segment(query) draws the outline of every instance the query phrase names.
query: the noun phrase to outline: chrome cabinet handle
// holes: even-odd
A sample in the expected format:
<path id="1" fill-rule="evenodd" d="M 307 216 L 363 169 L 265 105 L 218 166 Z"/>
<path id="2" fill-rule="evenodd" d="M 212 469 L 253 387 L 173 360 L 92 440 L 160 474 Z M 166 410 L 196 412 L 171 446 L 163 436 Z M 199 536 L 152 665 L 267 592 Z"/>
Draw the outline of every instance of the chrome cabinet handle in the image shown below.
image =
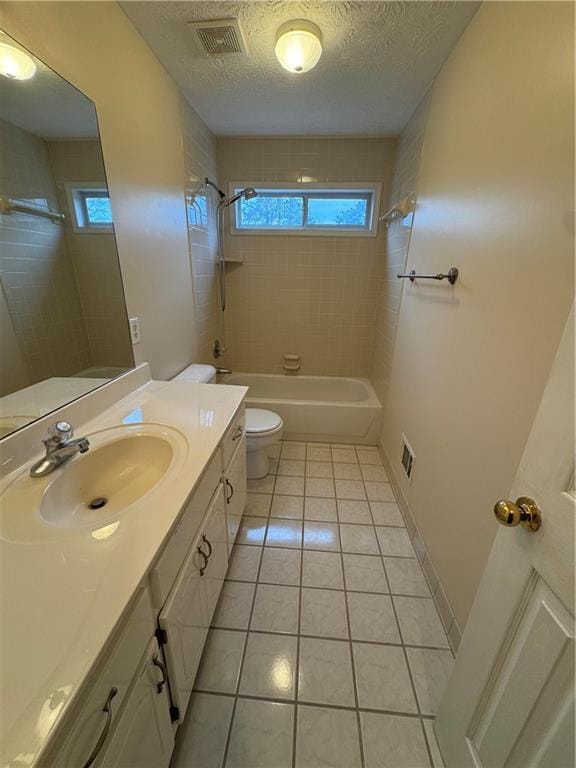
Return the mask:
<path id="1" fill-rule="evenodd" d="M 231 491 L 230 496 L 226 496 L 226 501 L 228 504 L 232 500 L 234 493 L 234 488 L 232 484 L 230 482 L 228 478 L 226 478 L 225 483 L 227 487 L 229 487 Z"/>
<path id="2" fill-rule="evenodd" d="M 232 437 L 232 440 L 235 441 L 241 437 L 243 436 L 244 430 L 242 426 L 238 426 L 236 434 Z"/>
<path id="3" fill-rule="evenodd" d="M 163 677 L 161 681 L 157 683 L 157 691 L 159 694 L 162 693 L 164 686 L 167 681 L 167 671 L 166 667 L 163 662 L 161 662 L 157 653 L 155 653 L 152 658 L 152 664 L 160 669 L 162 673 Z"/>
<path id="4" fill-rule="evenodd" d="M 103 730 L 92 752 L 82 768 L 90 768 L 96 759 L 102 748 L 107 738 L 111 726 L 113 714 L 111 704 L 113 698 L 118 694 L 118 687 L 112 687 L 110 691 L 104 706 L 102 712 L 106 713 L 106 722 Z"/>
<path id="5" fill-rule="evenodd" d="M 213 549 L 211 542 L 208 539 L 205 534 L 202 534 L 202 541 L 207 544 L 208 548 L 208 556 L 207 554 L 208 560 L 211 556 L 213 551 Z"/>
<path id="6" fill-rule="evenodd" d="M 198 546 L 197 549 L 198 553 L 202 556 L 204 560 L 204 564 L 200 568 L 200 576 L 202 577 L 204 574 L 208 565 L 208 557 L 205 552 L 201 549 L 201 546 Z"/>

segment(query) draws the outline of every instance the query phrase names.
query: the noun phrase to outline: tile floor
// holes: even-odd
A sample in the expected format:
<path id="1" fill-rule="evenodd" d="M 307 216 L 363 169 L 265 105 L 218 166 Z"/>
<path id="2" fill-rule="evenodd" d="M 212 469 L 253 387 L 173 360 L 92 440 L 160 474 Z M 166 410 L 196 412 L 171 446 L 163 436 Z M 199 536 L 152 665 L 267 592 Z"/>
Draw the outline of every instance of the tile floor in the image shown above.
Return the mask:
<path id="1" fill-rule="evenodd" d="M 376 448 L 312 443 L 285 442 L 274 448 L 269 477 L 249 483 L 248 502 L 196 681 L 186 720 L 180 730 L 173 765 L 182 768 L 438 768 L 441 764 L 431 725 L 454 658 Z"/>

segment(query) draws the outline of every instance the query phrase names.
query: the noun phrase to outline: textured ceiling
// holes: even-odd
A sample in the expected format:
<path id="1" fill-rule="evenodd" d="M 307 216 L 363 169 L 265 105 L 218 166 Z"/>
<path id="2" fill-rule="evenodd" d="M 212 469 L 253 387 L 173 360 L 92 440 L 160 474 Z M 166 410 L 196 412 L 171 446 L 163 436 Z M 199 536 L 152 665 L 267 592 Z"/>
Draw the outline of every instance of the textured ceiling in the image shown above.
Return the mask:
<path id="1" fill-rule="evenodd" d="M 392 135 L 400 132 L 439 69 L 479 6 L 476 2 L 292 2 L 247 0 L 243 2 L 143 2 L 130 0 L 121 4 L 125 12 L 178 84 L 194 108 L 217 135 L 276 134 L 369 134 Z M 297 17 L 314 21 L 322 29 L 324 53 L 315 69 L 305 75 L 292 75 L 281 68 L 274 55 L 275 35 L 280 24 Z M 247 44 L 249 54 L 210 58 L 203 53 L 186 21 L 239 17 Z"/>

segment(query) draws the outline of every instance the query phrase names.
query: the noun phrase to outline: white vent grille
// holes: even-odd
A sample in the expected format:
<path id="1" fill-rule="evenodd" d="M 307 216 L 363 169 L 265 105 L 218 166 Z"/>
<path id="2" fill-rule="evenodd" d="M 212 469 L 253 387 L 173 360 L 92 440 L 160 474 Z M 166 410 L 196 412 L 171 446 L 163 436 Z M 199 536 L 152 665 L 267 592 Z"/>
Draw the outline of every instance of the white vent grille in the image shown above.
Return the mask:
<path id="1" fill-rule="evenodd" d="M 220 56 L 230 54 L 237 54 L 246 53 L 246 46 L 239 23 L 237 19 L 224 19 L 199 22 L 190 22 L 189 26 L 195 30 L 197 37 L 206 53 L 210 56 Z"/>
<path id="2" fill-rule="evenodd" d="M 401 455 L 401 463 L 407 477 L 411 483 L 413 475 L 415 460 L 415 455 L 404 434 L 402 434 Z"/>

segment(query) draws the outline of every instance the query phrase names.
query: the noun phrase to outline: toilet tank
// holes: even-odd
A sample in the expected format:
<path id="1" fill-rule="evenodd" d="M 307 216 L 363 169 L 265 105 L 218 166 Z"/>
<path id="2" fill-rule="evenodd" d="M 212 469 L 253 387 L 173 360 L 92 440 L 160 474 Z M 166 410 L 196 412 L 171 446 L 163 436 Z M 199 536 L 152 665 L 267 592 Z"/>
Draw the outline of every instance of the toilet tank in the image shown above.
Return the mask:
<path id="1" fill-rule="evenodd" d="M 186 368 L 174 377 L 173 380 L 184 380 L 196 383 L 215 383 L 216 377 L 216 368 L 210 365 L 192 364 Z"/>

